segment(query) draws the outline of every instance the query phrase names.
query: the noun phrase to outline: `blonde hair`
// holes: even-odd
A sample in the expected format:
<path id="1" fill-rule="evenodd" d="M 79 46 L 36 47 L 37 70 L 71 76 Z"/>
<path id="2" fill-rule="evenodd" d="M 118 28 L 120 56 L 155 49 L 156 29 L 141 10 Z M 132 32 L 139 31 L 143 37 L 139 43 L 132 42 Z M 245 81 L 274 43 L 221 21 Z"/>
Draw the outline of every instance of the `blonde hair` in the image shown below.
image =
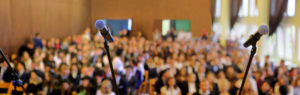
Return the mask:
<path id="1" fill-rule="evenodd" d="M 105 90 L 106 86 L 107 87 L 109 92 L 108 93 L 112 92 L 112 85 L 110 80 L 103 80 L 101 87 L 100 86 L 100 91 L 103 93 L 107 92 Z M 104 91 L 103 92 L 103 90 L 104 90 Z"/>
<path id="2" fill-rule="evenodd" d="M 300 76 L 298 76 L 292 83 L 293 87 L 297 87 L 297 82 L 300 81 Z"/>

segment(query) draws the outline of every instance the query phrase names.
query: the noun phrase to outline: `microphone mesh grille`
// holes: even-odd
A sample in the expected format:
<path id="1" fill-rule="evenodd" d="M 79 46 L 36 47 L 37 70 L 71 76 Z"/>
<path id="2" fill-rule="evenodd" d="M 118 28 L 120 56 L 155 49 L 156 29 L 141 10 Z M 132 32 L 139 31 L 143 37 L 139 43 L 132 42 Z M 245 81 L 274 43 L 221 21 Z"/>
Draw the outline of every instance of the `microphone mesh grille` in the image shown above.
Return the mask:
<path id="1" fill-rule="evenodd" d="M 269 32 L 269 27 L 266 25 L 261 25 L 259 28 L 259 33 L 262 35 L 268 34 Z"/>

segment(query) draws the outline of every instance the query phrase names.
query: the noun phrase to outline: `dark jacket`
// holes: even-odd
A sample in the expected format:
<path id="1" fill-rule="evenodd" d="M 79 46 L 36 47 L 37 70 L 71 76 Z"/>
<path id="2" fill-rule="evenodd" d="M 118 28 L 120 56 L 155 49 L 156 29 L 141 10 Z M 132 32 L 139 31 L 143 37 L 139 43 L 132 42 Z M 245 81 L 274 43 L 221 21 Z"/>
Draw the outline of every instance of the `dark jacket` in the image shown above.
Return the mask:
<path id="1" fill-rule="evenodd" d="M 118 86 L 119 95 L 127 95 L 128 94 L 127 89 L 128 88 L 128 84 L 125 78 L 123 77 L 121 77 L 120 81 L 119 79 L 119 84 L 117 84 Z"/>
<path id="2" fill-rule="evenodd" d="M 22 56 L 24 51 L 28 52 L 31 57 L 33 56 L 34 50 L 35 49 L 31 49 L 26 46 L 26 44 L 25 44 L 21 46 L 18 51 L 18 56 Z"/>
<path id="3" fill-rule="evenodd" d="M 35 95 L 38 91 L 42 91 L 43 87 L 42 88 L 42 83 L 37 84 L 37 85 L 29 83 L 27 88 L 27 92 L 30 93 L 34 93 Z"/>
<path id="4" fill-rule="evenodd" d="M 189 87 L 188 82 L 184 81 L 185 82 L 178 82 L 177 84 L 179 87 L 181 91 L 181 94 L 183 95 L 187 95 L 190 88 Z M 196 89 L 195 87 L 196 91 L 199 89 L 199 84 L 195 83 L 194 82 Z"/>
<path id="5" fill-rule="evenodd" d="M 160 93 L 160 88 L 164 86 L 165 85 L 162 79 L 163 78 L 159 78 L 156 82 L 154 86 L 155 90 L 159 95 Z"/>
<path id="6" fill-rule="evenodd" d="M 133 92 L 135 89 L 137 85 L 137 77 L 135 76 L 133 76 L 129 78 L 130 79 L 126 81 L 128 81 L 128 88 L 130 89 L 130 93 L 134 93 Z"/>

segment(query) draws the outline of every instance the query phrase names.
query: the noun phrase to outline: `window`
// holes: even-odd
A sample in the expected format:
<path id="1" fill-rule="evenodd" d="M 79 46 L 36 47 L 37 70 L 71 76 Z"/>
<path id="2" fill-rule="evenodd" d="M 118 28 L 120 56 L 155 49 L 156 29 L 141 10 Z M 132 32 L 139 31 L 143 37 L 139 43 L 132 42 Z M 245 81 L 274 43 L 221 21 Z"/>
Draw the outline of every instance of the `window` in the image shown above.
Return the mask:
<path id="1" fill-rule="evenodd" d="M 221 13 L 221 0 L 216 0 L 216 6 L 215 13 L 215 17 L 218 17 L 216 18 L 220 17 Z"/>
<path id="2" fill-rule="evenodd" d="M 276 44 L 277 40 L 276 42 L 277 35 L 275 33 L 274 35 L 268 36 L 263 36 L 267 38 L 265 42 L 262 42 L 266 45 L 263 45 L 267 48 L 262 48 L 266 50 L 266 54 L 272 55 L 276 55 L 276 52 L 273 51 L 276 51 Z"/>
<path id="3" fill-rule="evenodd" d="M 243 0 L 242 3 L 239 13 L 240 18 L 241 17 L 254 16 L 258 16 L 258 12 L 259 14 L 257 7 L 257 0 Z"/>
<path id="4" fill-rule="evenodd" d="M 294 49 L 295 41 L 295 27 L 293 26 L 288 26 L 285 30 L 285 58 L 288 59 L 293 59 L 293 55 L 296 55 L 292 52 L 296 49 Z"/>
<path id="5" fill-rule="evenodd" d="M 258 16 L 258 10 L 256 6 L 257 3 L 256 0 L 250 0 L 249 5 L 249 15 L 252 16 Z"/>
<path id="6" fill-rule="evenodd" d="M 291 60 L 293 60 L 293 58 L 295 55 L 294 51 L 295 49 L 295 44 L 296 36 L 295 38 L 296 30 L 296 29 L 294 25 L 281 25 L 278 29 L 276 33 L 277 39 L 277 56 L 280 58 Z"/>
<path id="7" fill-rule="evenodd" d="M 284 44 L 283 31 L 281 27 L 278 27 L 277 30 L 276 34 L 277 38 L 277 42 L 276 40 L 277 44 L 277 55 L 279 58 L 283 58 L 284 56 L 284 46 L 283 48 Z"/>
<path id="8" fill-rule="evenodd" d="M 131 31 L 132 27 L 132 19 L 128 18 L 130 19 L 106 19 L 103 21 L 107 24 L 107 28 L 109 28 L 112 34 L 112 35 L 117 36 L 119 36 L 119 32 L 123 31 L 124 29 L 128 31 Z"/>
<path id="9" fill-rule="evenodd" d="M 298 28 L 298 38 L 297 36 L 298 44 L 298 49 L 297 47 L 298 53 L 298 61 L 300 61 L 300 28 Z"/>
<path id="10" fill-rule="evenodd" d="M 162 34 L 163 36 L 167 35 L 167 34 L 170 29 L 171 24 L 169 23 L 172 21 L 168 20 L 162 20 Z"/>
<path id="11" fill-rule="evenodd" d="M 296 0 L 288 0 L 288 3 L 285 15 L 288 16 L 295 16 L 295 12 L 296 8 L 295 9 L 296 5 Z"/>
<path id="12" fill-rule="evenodd" d="M 132 19 L 128 19 L 128 30 L 131 31 L 132 27 Z"/>
<path id="13" fill-rule="evenodd" d="M 230 33 L 231 39 L 232 40 L 240 39 L 238 40 L 242 42 L 243 42 L 247 40 L 251 34 L 252 35 L 255 31 L 256 32 L 258 28 L 256 24 L 251 24 L 243 22 L 239 22 L 236 24 L 235 25 Z"/>

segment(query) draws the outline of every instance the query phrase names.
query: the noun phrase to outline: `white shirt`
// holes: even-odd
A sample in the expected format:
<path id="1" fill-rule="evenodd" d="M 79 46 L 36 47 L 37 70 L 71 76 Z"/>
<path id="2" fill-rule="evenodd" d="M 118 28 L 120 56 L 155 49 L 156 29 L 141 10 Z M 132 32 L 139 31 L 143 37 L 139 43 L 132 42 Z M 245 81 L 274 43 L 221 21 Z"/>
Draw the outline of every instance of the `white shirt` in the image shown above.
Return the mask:
<path id="1" fill-rule="evenodd" d="M 54 56 L 53 60 L 55 61 L 56 65 L 57 66 L 61 66 L 59 65 L 63 62 L 62 61 L 58 56 Z"/>
<path id="2" fill-rule="evenodd" d="M 1 67 L 0 74 L 0 82 L 4 80 L 2 80 L 3 78 L 4 72 L 6 71 L 7 67 L 5 67 L 1 66 L 0 69 Z"/>
<path id="3" fill-rule="evenodd" d="M 112 92 L 108 94 L 105 94 L 99 90 L 97 90 L 96 95 L 116 95 L 114 94 L 116 93 Z"/>
<path id="4" fill-rule="evenodd" d="M 175 88 L 171 87 L 167 89 L 167 86 L 163 86 L 161 89 L 161 95 L 179 95 L 180 91 L 179 87 Z"/>
<path id="5" fill-rule="evenodd" d="M 194 83 L 188 83 L 188 89 L 189 89 L 188 93 L 195 93 L 196 91 L 196 87 Z"/>
<path id="6" fill-rule="evenodd" d="M 177 69 L 181 69 L 183 66 L 181 62 L 175 62 L 174 64 Z"/>
<path id="7" fill-rule="evenodd" d="M 199 90 L 199 94 L 202 95 L 209 95 L 210 93 L 210 91 L 208 90 L 204 92 L 201 90 Z"/>
<path id="8" fill-rule="evenodd" d="M 27 70 L 31 70 L 32 61 L 33 60 L 29 59 L 25 61 L 25 66 Z"/>
<path id="9" fill-rule="evenodd" d="M 113 64 L 114 69 L 116 69 L 120 72 L 123 72 L 124 70 L 124 65 L 120 57 L 115 57 L 112 62 Z"/>

